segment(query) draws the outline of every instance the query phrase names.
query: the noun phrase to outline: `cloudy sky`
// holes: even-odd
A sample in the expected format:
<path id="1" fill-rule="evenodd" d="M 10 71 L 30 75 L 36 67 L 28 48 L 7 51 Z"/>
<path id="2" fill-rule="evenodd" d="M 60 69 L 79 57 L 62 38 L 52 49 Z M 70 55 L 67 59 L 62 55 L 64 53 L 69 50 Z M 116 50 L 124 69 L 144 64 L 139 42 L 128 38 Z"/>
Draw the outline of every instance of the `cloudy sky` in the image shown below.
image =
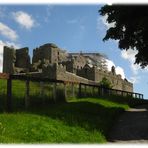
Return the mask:
<path id="1" fill-rule="evenodd" d="M 101 17 L 98 12 L 102 5 L 101 4 L 89 5 L 40 5 L 11 5 L 0 5 L 0 68 L 1 72 L 2 70 L 3 45 L 13 46 L 17 48 L 24 47 L 29 47 L 31 56 L 33 49 L 43 44 L 48 43 L 54 43 L 61 48 L 66 50 L 69 52 L 98 52 L 107 55 L 108 59 L 108 68 L 110 69 L 113 64 L 116 68 L 116 72 L 122 75 L 123 78 L 127 77 L 126 78 L 130 81 L 134 83 L 134 91 L 136 92 L 143 93 L 145 98 L 148 98 L 148 90 L 147 92 L 148 84 L 148 80 L 147 76 L 148 72 L 148 69 L 143 70 L 137 65 L 133 64 L 135 59 L 134 56 L 136 53 L 134 50 L 122 51 L 118 49 L 118 42 L 111 40 L 104 43 L 102 40 L 108 27 L 115 24 L 106 24 L 105 17 Z"/>

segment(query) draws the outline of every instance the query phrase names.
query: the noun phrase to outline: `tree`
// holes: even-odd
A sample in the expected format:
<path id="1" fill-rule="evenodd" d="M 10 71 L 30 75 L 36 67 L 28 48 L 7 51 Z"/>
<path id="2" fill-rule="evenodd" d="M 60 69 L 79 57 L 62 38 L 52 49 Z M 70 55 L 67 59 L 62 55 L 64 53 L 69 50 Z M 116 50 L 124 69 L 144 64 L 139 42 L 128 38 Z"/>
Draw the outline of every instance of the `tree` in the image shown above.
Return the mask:
<path id="1" fill-rule="evenodd" d="M 104 16 L 108 16 L 107 17 L 106 21 L 110 24 L 110 23 L 114 23 L 115 25 L 107 30 L 105 37 L 104 36 L 103 41 L 105 41 L 109 39 L 112 39 L 119 40 L 119 48 L 122 49 L 127 50 L 131 48 L 131 49 L 136 50 L 138 51 L 136 55 L 135 56 L 135 64 L 139 64 L 142 68 L 145 68 L 148 64 L 148 5 L 104 5 L 99 11 L 100 15 Z"/>
<path id="2" fill-rule="evenodd" d="M 112 88 L 112 85 L 110 81 L 105 77 L 103 77 L 101 81 L 99 83 L 100 86 L 107 88 Z"/>

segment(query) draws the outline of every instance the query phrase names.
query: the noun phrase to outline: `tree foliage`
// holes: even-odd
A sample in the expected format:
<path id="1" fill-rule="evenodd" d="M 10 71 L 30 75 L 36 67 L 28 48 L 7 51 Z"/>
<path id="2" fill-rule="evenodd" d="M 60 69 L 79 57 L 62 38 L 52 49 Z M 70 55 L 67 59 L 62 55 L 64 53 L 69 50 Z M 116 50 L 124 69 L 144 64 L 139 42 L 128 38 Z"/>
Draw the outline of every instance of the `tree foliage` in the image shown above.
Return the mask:
<path id="1" fill-rule="evenodd" d="M 110 81 L 105 77 L 103 77 L 99 84 L 100 84 L 100 86 L 107 88 L 112 88 L 112 85 Z"/>
<path id="2" fill-rule="evenodd" d="M 136 50 L 138 51 L 136 55 L 135 56 L 135 63 L 140 65 L 143 68 L 147 66 L 148 64 L 148 5 L 104 5 L 99 11 L 100 15 L 105 16 L 107 16 L 107 20 L 106 20 L 110 25 L 110 23 L 114 23 L 115 25 L 107 30 L 106 34 L 103 40 L 105 41 L 109 39 L 112 39 L 119 40 L 119 48 L 127 50 L 131 48 L 131 49 Z"/>

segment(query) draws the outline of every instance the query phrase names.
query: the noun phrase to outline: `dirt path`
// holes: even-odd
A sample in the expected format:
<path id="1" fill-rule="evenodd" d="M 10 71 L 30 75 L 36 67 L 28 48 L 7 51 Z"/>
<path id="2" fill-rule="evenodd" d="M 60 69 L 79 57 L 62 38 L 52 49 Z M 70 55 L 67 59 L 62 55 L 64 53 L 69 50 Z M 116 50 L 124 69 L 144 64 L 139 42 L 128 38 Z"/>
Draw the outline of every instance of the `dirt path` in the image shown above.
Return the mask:
<path id="1" fill-rule="evenodd" d="M 123 114 L 119 119 L 115 125 L 112 129 L 109 135 L 109 144 L 110 142 L 117 143 L 148 143 L 148 105 L 142 105 L 135 108 L 132 108 L 128 110 L 124 113 Z"/>

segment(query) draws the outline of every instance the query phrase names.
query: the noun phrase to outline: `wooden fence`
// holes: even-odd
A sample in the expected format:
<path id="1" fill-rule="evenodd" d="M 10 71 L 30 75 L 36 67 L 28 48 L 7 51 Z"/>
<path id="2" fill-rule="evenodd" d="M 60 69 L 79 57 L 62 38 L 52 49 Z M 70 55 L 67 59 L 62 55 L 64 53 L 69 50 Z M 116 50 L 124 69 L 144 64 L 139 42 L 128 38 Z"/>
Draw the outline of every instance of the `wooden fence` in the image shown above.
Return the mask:
<path id="1" fill-rule="evenodd" d="M 71 86 L 70 91 L 71 89 L 71 94 L 74 98 L 75 94 L 75 87 L 73 86 L 77 85 L 78 87 L 78 96 L 81 97 L 88 97 L 88 93 L 87 89 L 89 86 L 89 90 L 92 89 L 91 93 L 93 94 L 97 94 L 99 96 L 108 96 L 113 95 L 128 96 L 135 98 L 143 99 L 143 94 L 118 90 L 105 88 L 101 87 L 96 83 L 86 83 L 81 83 L 70 81 L 54 80 L 46 78 L 43 78 L 33 77 L 30 75 L 12 75 L 4 73 L 0 73 L 0 79 L 4 79 L 7 80 L 6 102 L 7 110 L 11 112 L 12 110 L 12 102 L 13 104 L 12 97 L 12 80 L 21 80 L 25 81 L 25 107 L 28 108 L 30 104 L 30 82 L 40 82 L 40 91 L 43 92 L 43 87 L 44 82 L 52 84 L 52 92 L 53 100 L 55 100 L 56 102 L 57 96 L 57 84 L 59 83 L 63 85 L 63 89 L 64 97 L 67 98 L 68 87 L 66 87 L 70 84 Z"/>

